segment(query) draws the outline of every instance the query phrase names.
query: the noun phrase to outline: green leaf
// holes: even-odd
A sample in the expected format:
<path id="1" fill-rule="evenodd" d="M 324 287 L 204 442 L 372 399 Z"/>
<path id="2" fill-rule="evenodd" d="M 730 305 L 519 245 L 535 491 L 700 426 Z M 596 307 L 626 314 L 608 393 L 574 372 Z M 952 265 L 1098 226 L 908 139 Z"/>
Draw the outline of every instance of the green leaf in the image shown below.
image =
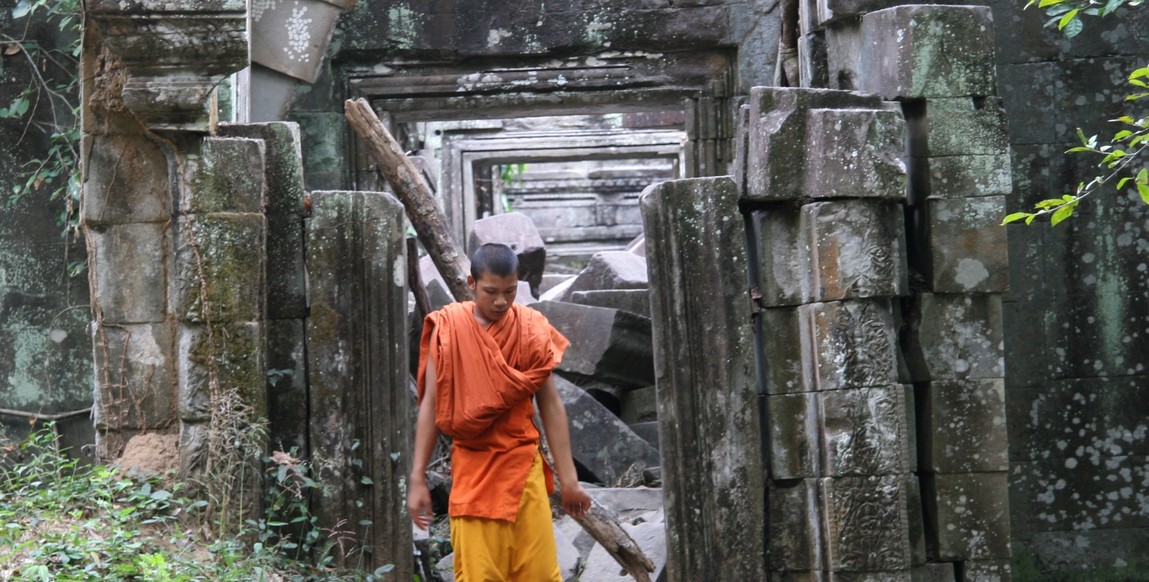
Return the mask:
<path id="1" fill-rule="evenodd" d="M 1129 79 L 1132 80 L 1137 79 L 1143 77 L 1149 77 L 1149 67 L 1143 67 L 1135 70 L 1129 75 Z"/>
<path id="2" fill-rule="evenodd" d="M 1149 183 L 1149 168 L 1143 168 L 1136 174 L 1136 179 L 1138 183 Z"/>
<path id="3" fill-rule="evenodd" d="M 1061 18 L 1058 23 L 1058 29 L 1064 29 L 1071 22 L 1075 19 L 1080 11 L 1080 9 L 1072 9 L 1064 14 Z"/>
<path id="4" fill-rule="evenodd" d="M 361 484 L 369 486 L 374 484 L 374 481 L 368 477 L 362 477 L 361 480 Z"/>
<path id="5" fill-rule="evenodd" d="M 1083 22 L 1078 18 L 1074 18 L 1069 21 L 1061 28 L 1063 33 L 1066 38 L 1072 38 L 1078 35 L 1083 29 Z M 1076 17 L 1076 10 L 1071 13 Z M 1062 18 L 1061 22 L 1065 22 L 1065 18 Z"/>
<path id="6" fill-rule="evenodd" d="M 1130 130 L 1121 130 L 1114 135 L 1111 141 L 1115 142 L 1123 140 L 1133 135 L 1133 132 Z"/>
<path id="7" fill-rule="evenodd" d="M 1137 183 L 1138 192 L 1142 199 L 1146 204 L 1149 204 L 1149 184 Z"/>
<path id="8" fill-rule="evenodd" d="M 1132 180 L 1134 178 L 1128 177 L 1124 177 L 1119 180 L 1116 186 L 1116 190 L 1120 190 L 1124 188 L 1125 184 Z"/>
<path id="9" fill-rule="evenodd" d="M 1051 226 L 1055 226 L 1066 219 L 1072 216 L 1077 203 L 1074 203 L 1064 205 L 1052 214 L 1051 221 Z"/>
<path id="10" fill-rule="evenodd" d="M 1035 208 L 1040 210 L 1044 210 L 1052 208 L 1060 205 L 1065 203 L 1065 199 L 1049 199 L 1041 201 L 1035 204 Z"/>
<path id="11" fill-rule="evenodd" d="M 21 0 L 12 10 L 11 14 L 14 19 L 18 19 L 28 15 L 32 11 L 33 3 L 28 0 Z"/>
<path id="12" fill-rule="evenodd" d="M 1012 223 L 1026 218 L 1032 216 L 1032 213 L 1020 212 L 1016 212 L 1006 216 L 1003 220 L 1001 224 L 1004 225 Z"/>
<path id="13" fill-rule="evenodd" d="M 1108 14 L 1114 11 L 1120 7 L 1124 2 L 1124 0 L 1110 0 L 1105 6 L 1099 13 L 1099 15 L 1103 15 Z"/>

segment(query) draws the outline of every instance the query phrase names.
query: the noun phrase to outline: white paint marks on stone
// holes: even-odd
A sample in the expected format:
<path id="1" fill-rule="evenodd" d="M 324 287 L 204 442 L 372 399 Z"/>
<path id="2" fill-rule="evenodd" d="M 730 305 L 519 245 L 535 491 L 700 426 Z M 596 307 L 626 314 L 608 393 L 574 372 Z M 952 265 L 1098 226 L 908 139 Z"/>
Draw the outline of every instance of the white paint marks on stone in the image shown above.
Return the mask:
<path id="1" fill-rule="evenodd" d="M 53 342 L 58 344 L 68 337 L 68 333 L 66 331 L 59 329 L 53 329 L 49 334 L 49 339 Z"/>
<path id="2" fill-rule="evenodd" d="M 304 63 L 310 62 L 312 57 L 311 52 L 311 35 L 310 26 L 313 19 L 305 17 L 309 7 L 300 5 L 299 0 L 295 0 L 291 14 L 286 23 L 288 41 L 284 51 L 291 60 Z"/>
<path id="3" fill-rule="evenodd" d="M 489 31 L 487 43 L 487 48 L 495 48 L 500 45 L 503 39 L 510 37 L 513 34 L 509 31 L 498 29 L 493 29 Z"/>
<path id="4" fill-rule="evenodd" d="M 259 22 L 265 12 L 274 8 L 278 4 L 278 0 L 251 0 L 250 6 L 252 21 L 254 23 Z"/>
<path id="5" fill-rule="evenodd" d="M 963 258 L 958 263 L 956 269 L 955 281 L 965 289 L 968 290 L 972 289 L 986 280 L 990 274 L 982 262 L 972 258 Z"/>
<path id="6" fill-rule="evenodd" d="M 401 256 L 396 258 L 393 265 L 393 281 L 395 285 L 400 288 L 404 286 L 407 280 L 406 265 L 406 260 Z"/>

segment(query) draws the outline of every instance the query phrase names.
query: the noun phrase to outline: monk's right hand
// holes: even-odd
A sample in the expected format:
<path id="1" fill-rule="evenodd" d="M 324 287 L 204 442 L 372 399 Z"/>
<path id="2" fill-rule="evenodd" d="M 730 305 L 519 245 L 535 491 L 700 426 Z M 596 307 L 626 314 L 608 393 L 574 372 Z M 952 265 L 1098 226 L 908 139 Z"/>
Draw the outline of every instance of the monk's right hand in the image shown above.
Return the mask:
<path id="1" fill-rule="evenodd" d="M 422 529 L 427 530 L 433 518 L 431 497 L 430 492 L 424 477 L 417 479 L 413 478 L 409 480 L 409 486 L 407 503 L 407 507 L 410 518 L 415 525 Z"/>

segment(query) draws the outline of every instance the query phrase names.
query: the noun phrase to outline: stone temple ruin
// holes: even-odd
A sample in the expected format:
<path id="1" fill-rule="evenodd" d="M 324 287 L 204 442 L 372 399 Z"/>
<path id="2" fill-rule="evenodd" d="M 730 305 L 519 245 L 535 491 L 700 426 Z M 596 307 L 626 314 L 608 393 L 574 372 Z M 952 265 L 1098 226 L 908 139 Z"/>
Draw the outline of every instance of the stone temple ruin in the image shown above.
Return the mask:
<path id="1" fill-rule="evenodd" d="M 575 341 L 560 371 L 581 476 L 605 485 L 660 481 L 662 508 L 624 501 L 644 517 L 630 531 L 658 561 L 664 580 L 848 580 L 958 581 L 1088 579 L 1100 572 L 1141 575 L 1149 552 L 1145 354 L 1149 354 L 1146 209 L 1117 196 L 1098 201 L 1063 226 L 1000 227 L 1001 217 L 1068 189 L 1092 168 L 1061 155 L 1078 125 L 1096 134 L 1121 108 L 1121 77 L 1136 65 L 1137 14 L 1062 44 L 1016 1 L 911 6 L 878 2 L 730 0 L 532 2 L 424 2 L 416 0 L 217 0 L 138 2 L 88 1 L 82 58 L 82 243 L 61 243 L 44 210 L 21 206 L 0 230 L 8 248 L 0 259 L 5 385 L 0 386 L 0 418 L 6 431 L 26 430 L 25 416 L 59 416 L 64 440 L 116 460 L 140 434 L 167 439 L 184 474 L 200 471 L 212 441 L 213 410 L 226 394 L 270 421 L 269 445 L 320 458 L 325 491 L 312 502 L 325 524 L 366 522 L 359 540 L 375 564 L 394 563 L 393 580 L 410 580 L 415 567 L 404 489 L 412 432 L 409 366 L 423 292 L 432 308 L 451 299 L 433 267 L 409 242 L 403 211 L 343 118 L 344 99 L 365 98 L 422 171 L 462 245 L 501 239 L 515 244 L 526 267 L 521 295 Z M 561 536 L 588 565 L 582 580 L 626 580 L 566 524 Z M 69 258 L 87 252 L 88 284 L 62 276 Z M 5 154 L 0 180 L 13 182 L 20 154 Z"/>

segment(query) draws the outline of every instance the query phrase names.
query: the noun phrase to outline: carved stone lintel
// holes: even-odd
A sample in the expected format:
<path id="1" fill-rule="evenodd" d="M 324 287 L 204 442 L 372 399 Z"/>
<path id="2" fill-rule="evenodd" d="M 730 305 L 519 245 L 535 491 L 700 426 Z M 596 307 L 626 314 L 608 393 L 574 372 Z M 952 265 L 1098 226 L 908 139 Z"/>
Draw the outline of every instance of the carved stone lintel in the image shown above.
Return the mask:
<path id="1" fill-rule="evenodd" d="M 198 3 L 194 10 L 179 2 L 142 3 L 101 0 L 90 5 L 88 10 L 105 46 L 119 58 L 129 75 L 123 89 L 123 104 L 151 129 L 164 130 L 209 131 L 214 123 L 214 88 L 228 75 L 249 65 L 248 19 L 245 1 L 217 0 Z"/>

